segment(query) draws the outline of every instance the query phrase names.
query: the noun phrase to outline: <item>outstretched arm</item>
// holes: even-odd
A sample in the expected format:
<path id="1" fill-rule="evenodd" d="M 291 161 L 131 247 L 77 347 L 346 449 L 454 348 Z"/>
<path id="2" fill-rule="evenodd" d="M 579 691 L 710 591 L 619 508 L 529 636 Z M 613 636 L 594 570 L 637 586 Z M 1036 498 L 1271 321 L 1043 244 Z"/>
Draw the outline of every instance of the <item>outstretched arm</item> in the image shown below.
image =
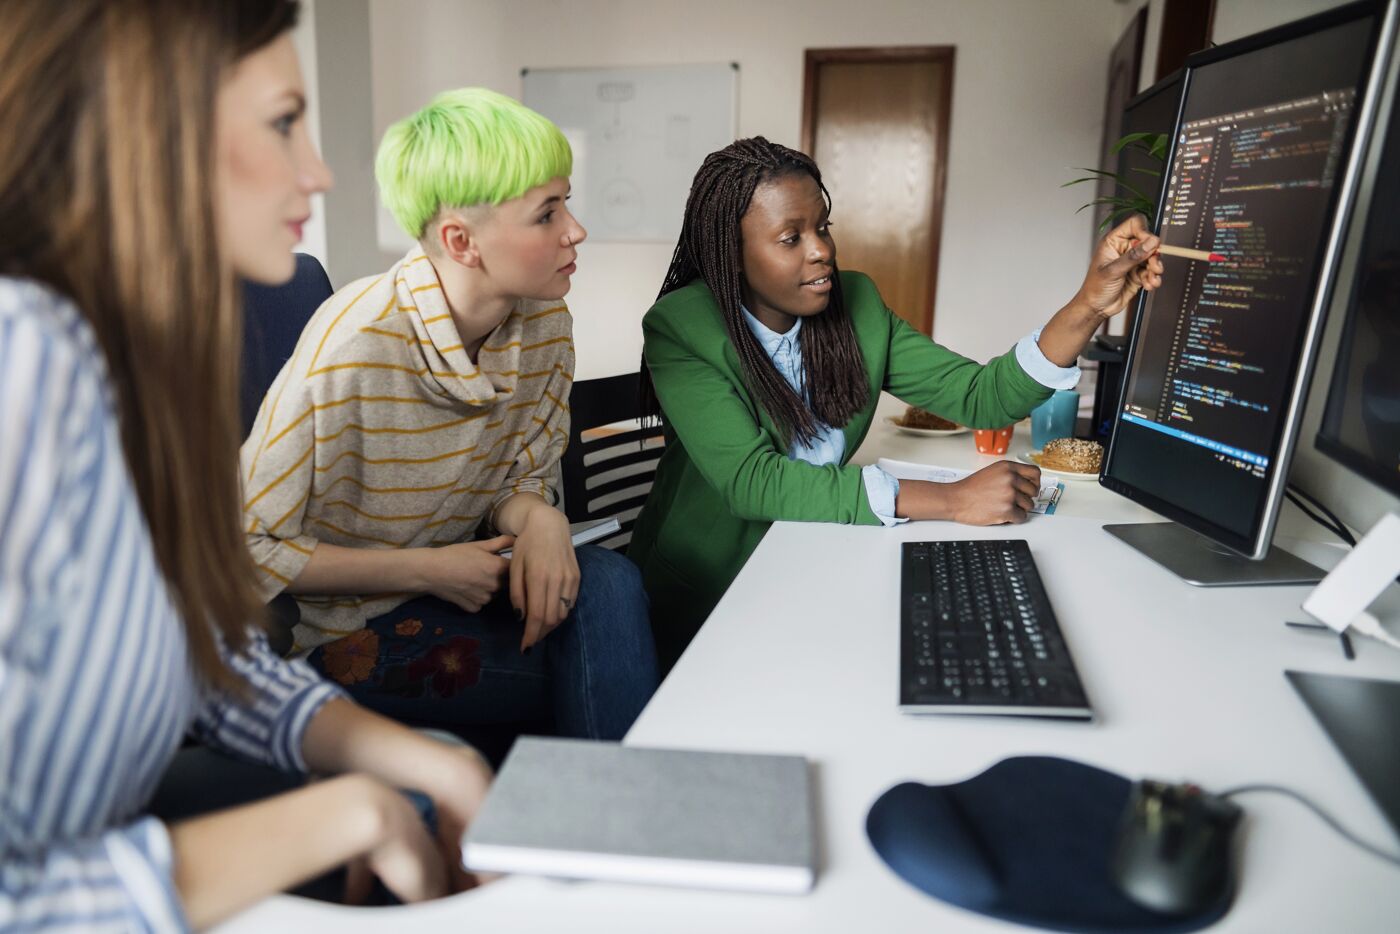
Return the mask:
<path id="1" fill-rule="evenodd" d="M 1107 234 L 1099 243 L 1083 283 L 1073 299 L 1055 314 L 1041 332 L 1038 345 L 1048 359 L 1060 366 L 1071 366 L 1102 323 L 1125 309 L 1140 291 L 1151 291 L 1160 286 L 1164 267 L 1155 252 L 1161 240 L 1149 231 L 1143 215 L 1134 215 Z"/>

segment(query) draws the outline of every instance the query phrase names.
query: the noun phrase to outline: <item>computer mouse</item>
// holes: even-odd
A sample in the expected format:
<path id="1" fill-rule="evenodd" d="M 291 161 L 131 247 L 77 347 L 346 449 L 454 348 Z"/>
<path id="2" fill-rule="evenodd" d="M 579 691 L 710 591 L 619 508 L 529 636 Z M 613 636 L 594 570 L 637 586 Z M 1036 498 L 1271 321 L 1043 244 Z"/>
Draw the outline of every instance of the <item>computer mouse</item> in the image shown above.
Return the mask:
<path id="1" fill-rule="evenodd" d="M 1239 806 L 1223 798 L 1206 793 L 1196 786 L 1144 780 L 1135 784 L 1121 820 L 1110 867 L 1115 881 L 1125 896 L 1145 908 L 1167 915 L 1197 914 L 1232 898 L 1235 884 L 1234 837 L 1244 812 Z"/>

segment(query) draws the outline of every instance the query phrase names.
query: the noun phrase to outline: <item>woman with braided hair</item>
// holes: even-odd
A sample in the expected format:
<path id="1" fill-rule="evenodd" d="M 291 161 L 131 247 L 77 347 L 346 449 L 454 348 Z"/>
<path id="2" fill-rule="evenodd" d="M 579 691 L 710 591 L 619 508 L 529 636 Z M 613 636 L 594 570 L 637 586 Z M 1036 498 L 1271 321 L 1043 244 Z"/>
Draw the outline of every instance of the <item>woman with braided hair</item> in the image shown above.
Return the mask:
<path id="1" fill-rule="evenodd" d="M 643 571 L 662 669 L 672 666 L 774 520 L 890 525 L 910 519 L 946 519 L 979 525 L 1024 521 L 1039 484 L 1039 468 L 1002 460 L 954 484 L 897 480 L 877 468 L 847 464 L 867 432 L 881 391 L 974 427 L 999 427 L 1020 419 L 1057 389 L 1077 383 L 1076 357 L 1104 320 L 1125 308 L 1141 289 L 1155 289 L 1163 269 L 1142 217 L 1134 217 L 1102 238 L 1079 292 L 1042 327 L 984 366 L 934 343 L 888 310 L 868 276 L 837 269 L 830 196 L 811 157 L 755 136 L 708 155 L 693 181 L 678 244 L 656 303 L 644 317 L 643 414 L 662 418 L 666 443 L 651 493 L 635 527 L 629 553 Z"/>

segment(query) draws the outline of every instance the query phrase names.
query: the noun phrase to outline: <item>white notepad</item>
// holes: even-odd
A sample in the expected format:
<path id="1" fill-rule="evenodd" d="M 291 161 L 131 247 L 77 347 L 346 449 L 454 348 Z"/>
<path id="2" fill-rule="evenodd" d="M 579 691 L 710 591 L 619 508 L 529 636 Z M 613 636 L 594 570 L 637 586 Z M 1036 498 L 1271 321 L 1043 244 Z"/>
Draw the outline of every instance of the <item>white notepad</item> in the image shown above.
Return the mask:
<path id="1" fill-rule="evenodd" d="M 815 884 L 814 811 L 808 762 L 802 757 L 654 749 L 569 739 L 523 737 L 515 743 L 478 814 L 462 841 L 463 862 L 470 870 L 800 895 Z"/>
<path id="2" fill-rule="evenodd" d="M 897 479 L 908 479 L 935 482 L 955 482 L 971 475 L 975 471 L 940 466 L 916 464 L 887 458 L 878 458 L 877 466 Z M 1053 515 L 1064 489 L 1064 484 L 1049 476 L 1042 476 L 1040 488 L 1033 502 L 1032 513 Z"/>
<path id="3" fill-rule="evenodd" d="M 570 525 L 571 537 L 571 544 L 576 548 L 619 532 L 621 527 L 618 517 L 608 517 L 601 519 L 584 521 Z M 513 553 L 513 548 L 506 548 L 497 553 L 502 557 L 509 558 Z"/>

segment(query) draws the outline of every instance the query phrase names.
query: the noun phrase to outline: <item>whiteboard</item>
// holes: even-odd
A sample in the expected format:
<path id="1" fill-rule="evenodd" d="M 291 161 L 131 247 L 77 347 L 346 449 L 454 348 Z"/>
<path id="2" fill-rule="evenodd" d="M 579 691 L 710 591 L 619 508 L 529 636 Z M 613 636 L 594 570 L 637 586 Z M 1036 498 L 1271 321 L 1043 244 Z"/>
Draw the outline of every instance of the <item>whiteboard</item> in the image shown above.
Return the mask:
<path id="1" fill-rule="evenodd" d="M 571 208 L 594 241 L 677 242 L 690 183 L 706 155 L 733 142 L 736 130 L 737 64 L 726 63 L 651 67 L 523 70 L 523 102 L 558 125 L 574 149 Z"/>

